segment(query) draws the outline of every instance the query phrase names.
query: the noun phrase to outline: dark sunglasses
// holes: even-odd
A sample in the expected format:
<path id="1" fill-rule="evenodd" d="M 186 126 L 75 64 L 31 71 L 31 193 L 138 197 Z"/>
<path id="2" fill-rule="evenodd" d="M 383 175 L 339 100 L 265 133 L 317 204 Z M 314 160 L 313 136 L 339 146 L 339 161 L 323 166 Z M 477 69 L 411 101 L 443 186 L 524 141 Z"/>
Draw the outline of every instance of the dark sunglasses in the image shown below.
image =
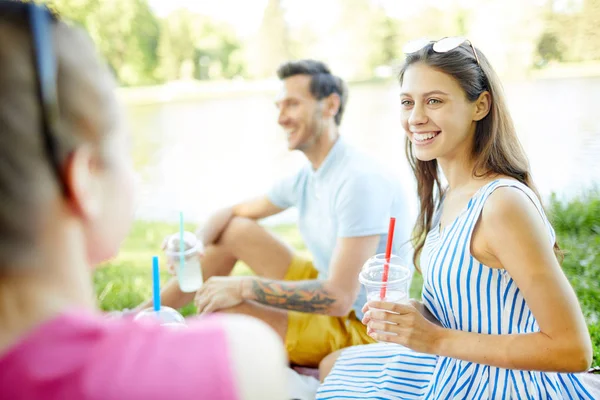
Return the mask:
<path id="1" fill-rule="evenodd" d="M 64 179 L 57 149 L 58 144 L 54 134 L 59 114 L 57 95 L 57 69 L 52 38 L 53 38 L 51 27 L 57 20 L 56 16 L 44 6 L 34 4 L 8 0 L 0 0 L 0 20 L 5 19 L 23 21 L 28 24 L 32 38 L 33 62 L 35 67 L 37 94 L 41 112 L 41 121 L 44 146 L 52 166 L 57 176 L 57 180 L 64 195 L 68 193 Z"/>

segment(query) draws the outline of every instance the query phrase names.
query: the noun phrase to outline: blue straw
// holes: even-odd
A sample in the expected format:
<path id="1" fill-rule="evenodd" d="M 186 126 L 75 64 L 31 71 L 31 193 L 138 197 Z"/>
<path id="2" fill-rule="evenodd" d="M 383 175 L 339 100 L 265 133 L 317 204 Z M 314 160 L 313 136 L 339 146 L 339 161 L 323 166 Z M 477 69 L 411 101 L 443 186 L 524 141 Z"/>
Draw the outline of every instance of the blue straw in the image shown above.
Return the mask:
<path id="1" fill-rule="evenodd" d="M 180 238 L 180 267 L 179 274 L 182 274 L 185 263 L 184 253 L 185 249 L 184 242 L 184 225 L 183 212 L 179 212 L 179 218 L 180 232 L 179 230 Z"/>
<path id="2" fill-rule="evenodd" d="M 159 260 L 158 256 L 153 256 L 152 263 L 153 271 L 152 269 L 153 275 L 153 305 L 154 311 L 160 311 L 160 288 L 159 265 Z"/>

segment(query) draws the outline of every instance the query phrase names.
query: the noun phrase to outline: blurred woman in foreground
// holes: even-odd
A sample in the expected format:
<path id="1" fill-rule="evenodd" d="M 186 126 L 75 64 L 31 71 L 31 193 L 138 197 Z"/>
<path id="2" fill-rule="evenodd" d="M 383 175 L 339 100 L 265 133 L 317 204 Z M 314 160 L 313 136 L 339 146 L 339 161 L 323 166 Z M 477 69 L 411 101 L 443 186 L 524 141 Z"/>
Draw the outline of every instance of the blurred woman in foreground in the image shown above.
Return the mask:
<path id="1" fill-rule="evenodd" d="M 152 325 L 140 325 L 130 321 L 104 319 L 97 309 L 92 280 L 92 267 L 115 255 L 129 229 L 132 217 L 133 173 L 129 158 L 128 139 L 114 92 L 114 85 L 105 65 L 98 59 L 92 44 L 84 34 L 55 19 L 45 8 L 11 1 L 0 1 L 0 238 L 0 392 L 3 398 L 18 399 L 267 399 L 285 399 L 285 357 L 283 347 L 275 333 L 263 323 L 248 318 L 217 316 L 189 323 L 188 328 L 175 331 Z"/>

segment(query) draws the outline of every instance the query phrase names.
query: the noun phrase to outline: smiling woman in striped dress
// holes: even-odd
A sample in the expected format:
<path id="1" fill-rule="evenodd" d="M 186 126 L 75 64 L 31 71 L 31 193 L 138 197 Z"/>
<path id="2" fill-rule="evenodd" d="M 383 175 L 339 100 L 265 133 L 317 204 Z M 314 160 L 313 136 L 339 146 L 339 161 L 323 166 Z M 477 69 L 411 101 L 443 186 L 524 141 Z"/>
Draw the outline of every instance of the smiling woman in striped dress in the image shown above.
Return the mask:
<path id="1" fill-rule="evenodd" d="M 319 391 L 317 399 L 364 398 L 381 399 L 593 399 L 575 373 L 587 370 L 591 362 L 592 353 L 589 335 L 578 301 L 559 264 L 560 254 L 553 229 L 545 214 L 531 177 L 527 159 L 519 143 L 497 77 L 485 56 L 464 38 L 446 38 L 436 42 L 412 43 L 399 76 L 401 87 L 401 121 L 407 136 L 407 155 L 417 178 L 420 212 L 415 228 L 415 265 L 419 265 L 424 279 L 422 303 L 400 304 L 373 302 L 366 304 L 364 322 L 370 335 L 383 343 L 349 348 L 326 359 L 322 367 L 338 358 Z M 442 185 L 440 172 L 448 184 Z"/>

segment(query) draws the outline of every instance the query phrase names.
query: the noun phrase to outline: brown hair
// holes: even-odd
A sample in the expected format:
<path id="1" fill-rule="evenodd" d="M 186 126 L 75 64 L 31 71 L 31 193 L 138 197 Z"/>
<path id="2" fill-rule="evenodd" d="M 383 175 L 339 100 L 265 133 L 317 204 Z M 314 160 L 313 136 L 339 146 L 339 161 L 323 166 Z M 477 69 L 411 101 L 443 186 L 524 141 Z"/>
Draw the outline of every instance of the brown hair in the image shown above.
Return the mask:
<path id="1" fill-rule="evenodd" d="M 348 98 L 348 88 L 344 81 L 340 78 L 332 74 L 328 66 L 324 62 L 308 59 L 303 60 L 296 60 L 287 62 L 279 66 L 277 73 L 279 79 L 283 80 L 296 75 L 309 75 L 311 78 L 310 91 L 315 99 L 320 100 L 334 93 L 340 97 L 340 103 L 339 108 L 334 118 L 336 125 L 340 126 Z"/>
<path id="2" fill-rule="evenodd" d="M 433 50 L 433 44 L 429 44 L 417 52 L 408 54 L 399 74 L 400 85 L 408 67 L 416 63 L 423 63 L 454 78 L 463 90 L 468 101 L 475 102 L 484 91 L 489 91 L 491 98 L 491 107 L 489 113 L 481 120 L 477 122 L 471 157 L 475 161 L 473 176 L 482 177 L 498 174 L 511 177 L 526 185 L 540 198 L 531 177 L 528 160 L 518 139 L 512 119 L 508 110 L 500 81 L 485 55 L 477 48 L 478 63 L 469 44 L 464 43 L 455 49 L 445 53 L 438 53 Z M 424 245 L 426 234 L 430 231 L 435 208 L 440 206 L 444 190 L 440 180 L 437 160 L 425 161 L 418 160 L 413 154 L 410 140 L 406 137 L 405 150 L 407 158 L 416 178 L 420 205 L 419 215 L 413 230 L 413 240 L 415 247 L 413 258 L 414 265 L 419 267 L 418 262 Z M 560 250 L 555 242 L 554 248 L 559 258 Z"/>
<path id="3" fill-rule="evenodd" d="M 0 16 L 0 238 L 0 272 L 8 265 L 20 263 L 20 256 L 32 252 L 40 217 L 49 200 L 61 194 L 57 175 L 53 170 L 43 142 L 40 102 L 36 93 L 36 71 L 33 61 L 32 37 L 24 13 L 3 12 Z M 58 160 L 64 162 L 69 153 L 80 144 L 87 143 L 96 148 L 101 159 L 105 159 L 104 140 L 105 134 L 113 130 L 115 107 L 110 105 L 114 103 L 113 84 L 105 66 L 99 60 L 91 42 L 85 34 L 59 21 L 52 24 L 53 51 L 56 56 L 57 70 L 57 94 L 60 111 L 53 132 L 57 146 Z"/>

